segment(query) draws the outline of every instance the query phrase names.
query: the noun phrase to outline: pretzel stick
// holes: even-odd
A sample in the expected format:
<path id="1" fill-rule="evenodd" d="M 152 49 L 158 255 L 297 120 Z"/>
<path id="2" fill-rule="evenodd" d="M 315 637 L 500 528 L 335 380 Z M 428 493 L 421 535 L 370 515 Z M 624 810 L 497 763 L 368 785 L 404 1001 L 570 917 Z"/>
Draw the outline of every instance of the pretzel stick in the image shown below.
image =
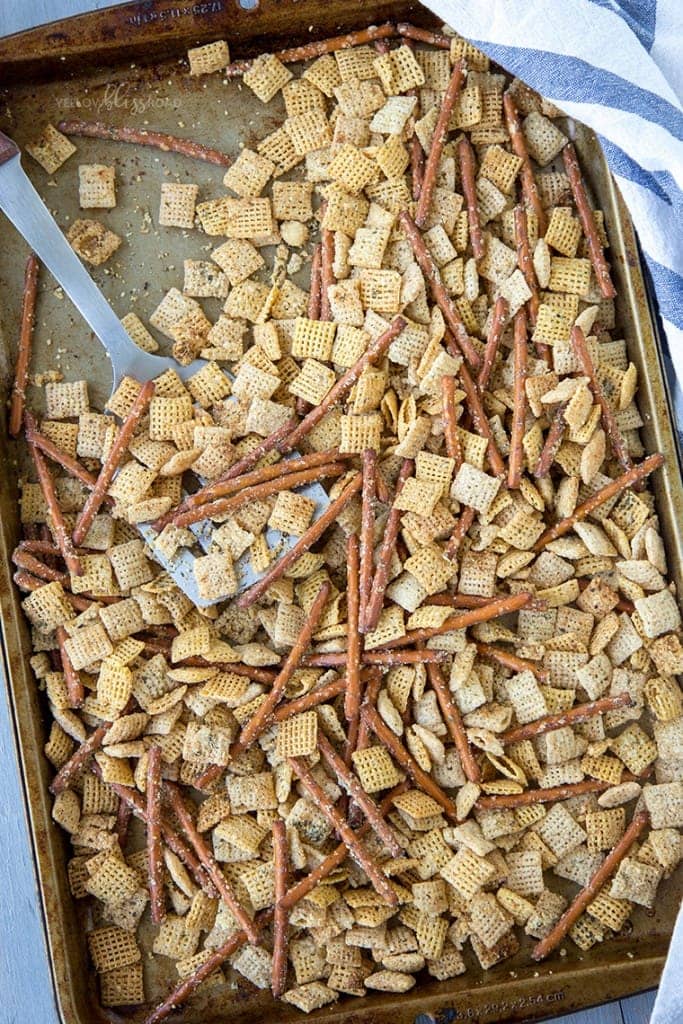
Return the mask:
<path id="1" fill-rule="evenodd" d="M 601 715 L 611 710 L 632 706 L 634 702 L 631 696 L 627 691 L 615 696 L 603 698 L 574 707 L 564 712 L 544 716 L 532 722 L 507 730 L 498 737 L 503 744 L 514 743 L 547 733 L 580 722 L 584 722 L 597 715 Z"/>
<path id="2" fill-rule="evenodd" d="M 158 925 L 164 920 L 166 913 L 164 893 L 164 868 L 161 841 L 161 756 L 162 752 L 160 746 L 154 745 L 148 751 L 146 786 L 147 828 L 147 856 L 151 919 L 153 923 Z"/>
<path id="3" fill-rule="evenodd" d="M 169 995 L 145 1020 L 142 1024 L 159 1024 L 174 1010 L 186 1002 L 206 978 L 210 977 L 227 959 L 247 942 L 247 936 L 243 930 L 236 930 L 228 938 L 224 944 L 217 949 L 191 974 L 180 983 Z M 289 888 L 282 901 L 282 906 L 289 910 L 310 893 L 326 877 L 341 865 L 349 853 L 345 843 L 340 843 L 333 852 L 326 857 L 306 877 Z M 400 784 L 385 797 L 380 806 L 382 813 L 386 813 L 397 795 L 405 790 L 405 784 Z M 258 928 L 263 928 L 273 917 L 273 911 L 263 911 L 257 915 Z M 358 832 L 362 836 L 368 829 L 364 825 Z"/>
<path id="4" fill-rule="evenodd" d="M 15 376 L 11 399 L 9 419 L 9 434 L 16 438 L 20 431 L 24 413 L 24 408 L 29 366 L 31 357 L 33 333 L 34 329 L 39 264 L 37 256 L 32 252 L 27 258 L 25 269 L 20 330 Z"/>
<path id="5" fill-rule="evenodd" d="M 351 368 L 346 371 L 336 382 L 319 405 L 313 408 L 277 447 L 283 453 L 289 452 L 296 448 L 298 444 L 329 411 L 342 400 L 356 383 L 366 368 L 373 365 L 382 357 L 390 345 L 406 326 L 406 320 L 401 316 L 396 316 L 386 331 L 372 342 L 366 351 Z"/>
<path id="6" fill-rule="evenodd" d="M 314 320 L 320 319 L 321 295 L 321 274 L 322 244 L 319 243 L 314 246 L 312 257 L 310 275 L 310 285 L 308 311 L 307 315 L 309 319 Z"/>
<path id="7" fill-rule="evenodd" d="M 459 95 L 464 79 L 464 64 L 462 60 L 458 60 L 454 65 L 449 83 L 442 101 L 425 166 L 422 186 L 414 217 L 416 225 L 420 228 L 424 228 L 428 218 L 439 165 L 449 128 L 449 124 L 454 105 Z"/>
<path id="8" fill-rule="evenodd" d="M 524 306 L 515 313 L 514 320 L 513 354 L 514 398 L 508 473 L 508 488 L 517 490 L 520 485 L 524 461 L 523 440 L 526 422 L 527 404 L 525 384 L 527 375 L 527 322 Z"/>
<path id="9" fill-rule="evenodd" d="M 461 544 L 473 523 L 476 515 L 476 510 L 471 507 L 465 507 L 462 512 L 454 527 L 444 552 L 446 557 L 452 560 L 456 558 Z"/>
<path id="10" fill-rule="evenodd" d="M 166 782 L 164 788 L 172 808 L 188 840 L 220 896 L 245 931 L 250 941 L 254 943 L 258 941 L 258 929 L 236 897 L 223 872 L 210 851 L 203 837 L 198 831 L 181 794 L 175 783 Z"/>
<path id="11" fill-rule="evenodd" d="M 397 36 L 397 28 L 393 23 L 388 22 L 378 26 L 373 26 L 346 34 L 308 43 L 300 46 L 283 50 L 275 53 L 276 58 L 283 63 L 293 63 L 308 60 L 329 53 L 386 38 Z M 253 60 L 234 61 L 222 73 L 228 77 L 236 77 L 251 69 L 253 65 Z"/>
<path id="12" fill-rule="evenodd" d="M 91 490 L 96 486 L 97 477 L 84 468 L 79 461 L 58 447 L 53 441 L 42 434 L 37 429 L 33 417 L 25 414 L 26 441 L 33 444 L 52 460 L 58 464 L 72 476 L 80 481 Z M 113 502 L 111 498 L 107 497 L 107 502 Z"/>
<path id="13" fill-rule="evenodd" d="M 385 505 L 390 505 L 393 500 L 392 492 L 383 475 L 378 466 L 375 475 L 375 480 L 376 500 Z"/>
<path id="14" fill-rule="evenodd" d="M 555 408 L 551 424 L 545 439 L 544 445 L 533 473 L 538 480 L 547 477 L 561 445 L 566 427 L 565 414 L 568 402 L 564 402 Z"/>
<path id="15" fill-rule="evenodd" d="M 199 656 L 194 656 L 182 660 L 176 667 L 182 666 L 199 667 L 210 667 L 217 668 L 221 671 L 229 671 L 239 675 L 245 676 L 259 682 L 269 685 L 273 682 L 276 677 L 277 673 L 267 669 L 246 665 L 242 663 L 224 662 L 210 662 Z"/>
<path id="16" fill-rule="evenodd" d="M 548 956 L 559 944 L 584 911 L 594 899 L 647 826 L 650 822 L 648 811 L 642 811 L 635 815 L 625 833 L 616 845 L 606 856 L 585 887 L 580 891 L 552 929 L 532 950 L 531 957 L 538 962 Z"/>
<path id="17" fill-rule="evenodd" d="M 414 131 L 409 142 L 409 150 L 411 171 L 412 187 L 412 198 L 416 201 L 420 196 L 423 184 L 424 176 L 424 151 L 417 135 Z M 417 90 L 410 90 L 409 95 Z"/>
<path id="18" fill-rule="evenodd" d="M 362 633 L 368 632 L 365 622 L 366 609 L 370 598 L 373 573 L 374 519 L 374 503 L 376 496 L 377 452 L 373 449 L 365 449 L 361 455 L 362 482 L 361 501 L 360 557 L 358 578 L 359 594 L 359 628 Z"/>
<path id="19" fill-rule="evenodd" d="M 113 724 L 106 720 L 96 728 L 76 750 L 69 759 L 59 770 L 53 779 L 49 787 L 51 793 L 56 796 L 70 787 L 78 774 L 94 753 L 101 747 L 104 737 Z"/>
<path id="20" fill-rule="evenodd" d="M 376 569 L 369 600 L 366 607 L 365 622 L 366 631 L 370 632 L 376 628 L 382 609 L 384 598 L 402 515 L 402 511 L 392 506 L 385 525 L 382 542 L 377 557 Z M 412 473 L 414 464 L 412 460 L 405 459 L 400 469 L 396 487 L 396 497 L 400 492 L 405 481 Z"/>
<path id="21" fill-rule="evenodd" d="M 294 546 L 268 570 L 260 580 L 245 591 L 237 601 L 237 606 L 241 608 L 249 607 L 265 593 L 271 585 L 285 573 L 322 535 L 354 497 L 362 486 L 362 474 L 358 472 L 335 500 L 330 503 L 325 511 L 305 532 Z"/>
<path id="22" fill-rule="evenodd" d="M 289 916 L 287 907 L 283 904 L 289 880 L 289 856 L 285 822 L 280 817 L 272 823 L 272 836 L 274 857 L 275 899 L 273 915 L 273 949 L 271 983 L 273 998 L 281 998 L 286 988 L 288 956 L 288 940 L 287 933 Z"/>
<path id="23" fill-rule="evenodd" d="M 509 305 L 504 296 L 499 296 L 496 300 L 480 371 L 477 383 L 481 392 L 487 387 L 498 350 L 503 332 L 509 314 Z"/>
<path id="24" fill-rule="evenodd" d="M 455 404 L 455 377 L 444 375 L 441 379 L 441 383 L 444 432 L 444 440 L 448 457 L 453 459 L 455 464 L 454 468 L 456 472 L 462 464 L 463 460 L 462 446 L 459 440 L 457 418 Z"/>
<path id="25" fill-rule="evenodd" d="M 26 570 L 42 580 L 49 581 L 57 581 L 68 586 L 70 579 L 69 573 L 61 572 L 45 564 L 30 553 L 18 548 L 12 553 L 12 561 L 18 568 Z"/>
<path id="26" fill-rule="evenodd" d="M 522 193 L 527 207 L 535 213 L 536 217 L 539 236 L 545 235 L 547 221 L 534 176 L 529 156 L 525 137 L 522 130 L 518 111 L 514 98 L 510 92 L 506 91 L 503 95 L 503 107 L 512 150 L 522 162 L 520 169 L 520 177 Z"/>
<path id="27" fill-rule="evenodd" d="M 348 684 L 348 679 L 345 675 L 299 697 L 280 705 L 273 714 L 273 722 L 278 723 L 330 700 L 346 691 Z"/>
<path id="28" fill-rule="evenodd" d="M 209 880 L 201 864 L 193 852 L 184 842 L 171 825 L 162 812 L 160 820 L 161 833 L 165 844 L 184 864 L 193 876 L 197 883 L 210 898 L 216 898 L 217 894 L 215 889 Z M 109 782 L 109 786 L 140 820 L 147 824 L 147 815 L 146 802 L 140 793 L 131 787 L 117 783 Z M 95 763 L 92 767 L 95 774 L 101 778 L 99 767 Z"/>
<path id="29" fill-rule="evenodd" d="M 61 558 L 61 553 L 57 545 L 49 538 L 31 539 L 25 538 L 20 541 L 13 553 L 13 558 L 20 551 L 32 554 L 41 554 L 45 556 L 54 556 L 54 558 Z M 49 535 L 49 529 L 44 523 L 43 526 Z M 51 562 L 49 568 L 54 568 Z"/>
<path id="30" fill-rule="evenodd" d="M 516 672 L 530 671 L 536 678 L 542 682 L 547 682 L 548 678 L 548 674 L 547 670 L 540 668 L 535 662 L 520 657 L 502 649 L 487 643 L 480 642 L 476 642 L 477 651 L 482 656 L 490 659 Z"/>
<path id="31" fill-rule="evenodd" d="M 330 800 L 326 793 L 313 776 L 302 758 L 291 756 L 287 759 L 290 766 L 313 802 L 328 820 L 347 847 L 352 857 L 365 873 L 379 895 L 391 906 L 398 906 L 398 898 L 388 879 L 375 860 L 360 842 L 354 830 Z"/>
<path id="32" fill-rule="evenodd" d="M 45 581 L 36 577 L 25 571 L 18 571 L 13 574 L 13 581 L 18 588 L 26 592 L 33 592 L 45 585 Z M 84 598 L 80 595 L 76 596 L 65 590 L 64 596 L 76 611 L 84 611 L 92 605 L 92 601 Z"/>
<path id="33" fill-rule="evenodd" d="M 186 498 L 178 507 L 152 523 L 153 528 L 158 531 L 173 520 L 177 516 L 191 509 L 271 480 L 328 463 L 344 457 L 339 455 L 337 449 L 321 452 L 314 452 L 301 457 L 282 460 L 272 465 L 268 465 L 241 475 L 212 482 Z"/>
<path id="34" fill-rule="evenodd" d="M 55 537 L 68 571 L 75 575 L 82 575 L 82 567 L 66 527 L 62 511 L 57 500 L 52 477 L 42 453 L 33 442 L 29 442 L 29 449 L 52 523 Z"/>
<path id="35" fill-rule="evenodd" d="M 494 595 L 494 598 L 477 595 L 441 593 L 427 596 L 424 603 L 430 605 L 446 606 L 456 608 L 464 608 L 468 609 L 480 607 L 489 604 L 491 600 L 497 597 L 508 596 L 503 594 Z M 531 599 L 526 606 L 528 610 L 544 611 L 547 610 L 547 601 L 536 599 Z"/>
<path id="36" fill-rule="evenodd" d="M 222 166 L 230 166 L 232 159 L 225 153 L 204 146 L 191 140 L 164 133 L 129 127 L 108 125 L 98 121 L 92 122 L 81 120 L 62 120 L 57 126 L 59 131 L 68 136 L 75 136 L 129 143 L 157 148 L 165 152 L 173 152 Z"/>
<path id="37" fill-rule="evenodd" d="M 385 723 L 375 708 L 369 705 L 364 705 L 361 709 L 361 718 L 399 764 L 410 776 L 417 785 L 440 805 L 451 819 L 459 821 L 454 803 L 428 773 L 423 770 L 404 746 L 396 735 Z"/>
<path id="38" fill-rule="evenodd" d="M 393 666 L 401 664 L 419 664 L 433 662 L 441 662 L 446 660 L 447 652 L 435 650 L 383 650 L 363 651 L 361 663 L 365 666 Z M 341 652 L 326 652 L 306 656 L 301 663 L 308 667 L 336 667 L 346 665 L 348 657 L 346 650 Z"/>
<path id="39" fill-rule="evenodd" d="M 249 472 L 260 459 L 278 446 L 297 424 L 297 419 L 293 417 L 274 431 L 260 442 L 249 452 L 229 468 L 214 484 L 233 479 Z"/>
<path id="40" fill-rule="evenodd" d="M 354 726 L 357 731 L 361 694 L 361 685 L 360 670 L 362 639 L 359 627 L 360 602 L 359 565 L 359 542 L 356 534 L 350 534 L 347 544 L 347 682 L 344 705 L 344 713 L 350 732 Z"/>
<path id="41" fill-rule="evenodd" d="M 459 350 L 475 369 L 479 368 L 481 360 L 468 335 L 459 313 L 442 281 L 439 270 L 416 225 L 406 209 L 399 213 L 399 219 L 414 252 L 415 256 L 429 287 L 434 300 L 438 305 L 446 321 L 452 332 Z"/>
<path id="42" fill-rule="evenodd" d="M 335 283 L 333 267 L 334 255 L 334 233 L 330 230 L 323 227 L 321 235 L 321 261 L 320 284 L 320 306 L 319 319 L 323 321 L 330 321 L 332 318 L 328 288 Z"/>
<path id="43" fill-rule="evenodd" d="M 576 208 L 587 243 L 589 255 L 601 293 L 605 299 L 610 299 L 616 297 L 616 291 L 610 276 L 610 272 L 598 234 L 597 226 L 593 211 L 588 200 L 576 154 L 573 144 L 568 142 L 562 151 L 563 161 L 569 180 Z"/>
<path id="44" fill-rule="evenodd" d="M 65 647 L 65 641 L 69 638 L 64 626 L 56 626 L 55 634 L 59 650 L 69 704 L 70 708 L 79 708 L 83 704 L 84 696 L 84 688 L 79 674 L 74 668 Z"/>
<path id="45" fill-rule="evenodd" d="M 518 204 L 513 211 L 516 250 L 518 266 L 523 275 L 532 296 L 528 301 L 529 318 L 532 326 L 536 324 L 539 302 L 539 295 L 538 284 L 531 254 L 528 233 L 528 221 L 526 208 Z M 549 346 L 543 345 L 543 349 L 549 350 Z"/>
<path id="46" fill-rule="evenodd" d="M 656 453 L 649 456 L 640 463 L 635 465 L 627 472 L 616 478 L 593 494 L 581 504 L 577 506 L 573 513 L 559 521 L 543 533 L 534 545 L 533 550 L 539 552 L 550 542 L 570 531 L 577 522 L 581 521 L 598 507 L 640 481 L 662 466 L 665 460 L 661 453 Z"/>
<path id="47" fill-rule="evenodd" d="M 382 645 L 382 650 L 399 647 L 405 647 L 451 631 L 462 629 L 477 623 L 487 621 L 518 610 L 528 604 L 532 597 L 532 593 L 524 591 L 517 594 L 497 598 L 480 607 L 465 611 L 460 614 L 447 618 L 441 626 L 425 627 L 410 630 L 402 637 Z"/>
<path id="48" fill-rule="evenodd" d="M 372 829 L 394 856 L 398 856 L 403 852 L 403 848 L 391 828 L 386 822 L 382 816 L 377 805 L 370 795 L 363 789 L 355 775 L 327 739 L 323 733 L 318 731 L 318 747 L 324 761 L 335 773 L 340 783 L 364 813 Z"/>
<path id="49" fill-rule="evenodd" d="M 484 256 L 485 248 L 480 219 L 476 189 L 474 154 L 469 138 L 462 134 L 457 143 L 457 152 L 459 163 L 462 189 L 464 196 L 467 210 L 470 239 L 475 260 L 479 260 Z"/>
<path id="50" fill-rule="evenodd" d="M 442 34 L 419 28 L 409 23 L 401 22 L 396 27 L 399 35 L 417 41 L 423 42 L 438 48 L 443 49 L 450 50 L 451 44 L 451 38 Z"/>
<path id="51" fill-rule="evenodd" d="M 133 813 L 131 807 L 121 798 L 119 797 L 116 818 L 116 822 L 114 828 L 119 846 L 123 853 L 127 843 L 130 821 Z"/>
<path id="52" fill-rule="evenodd" d="M 568 799 L 589 793 L 602 792 L 612 787 L 615 783 L 594 779 L 586 779 L 581 782 L 566 784 L 555 787 L 526 790 L 522 793 L 486 796 L 480 796 L 475 805 L 478 809 L 487 809 L 514 808 Z M 622 777 L 622 781 L 638 781 L 637 777 L 627 773 Z"/>
<path id="53" fill-rule="evenodd" d="M 283 694 L 287 684 L 298 667 L 302 657 L 317 627 L 330 594 L 331 586 L 326 581 L 319 590 L 296 640 L 273 684 L 271 690 L 264 701 L 242 729 L 236 741 L 231 748 L 231 757 L 234 758 L 250 747 L 269 725 L 273 713 Z"/>
<path id="54" fill-rule="evenodd" d="M 106 495 L 115 473 L 128 447 L 138 423 L 144 414 L 154 394 L 155 386 L 153 381 L 147 381 L 142 386 L 103 464 L 95 486 L 87 499 L 74 528 L 73 539 L 75 544 L 81 544 Z"/>
<path id="55" fill-rule="evenodd" d="M 629 454 L 628 447 L 622 435 L 615 415 L 608 401 L 605 396 L 597 375 L 586 341 L 585 336 L 580 327 L 575 325 L 571 331 L 571 341 L 572 347 L 583 372 L 588 379 L 588 385 L 596 402 L 600 408 L 602 425 L 609 439 L 612 450 L 619 464 L 624 472 L 630 471 L 633 464 Z"/>
<path id="56" fill-rule="evenodd" d="M 467 406 L 472 418 L 473 425 L 477 433 L 488 441 L 487 455 L 491 468 L 496 476 L 505 477 L 505 466 L 499 451 L 483 406 L 480 392 L 464 362 L 463 362 L 458 371 L 459 377 L 466 395 Z M 452 355 L 458 354 L 452 336 L 446 331 L 446 345 Z"/>
<path id="57" fill-rule="evenodd" d="M 473 754 L 459 710 L 455 704 L 449 688 L 439 666 L 430 663 L 427 667 L 427 674 L 430 684 L 436 695 L 446 726 L 458 753 L 465 776 L 469 781 L 479 783 L 481 776 L 480 768 Z"/>
<path id="58" fill-rule="evenodd" d="M 245 505 L 282 491 L 291 490 L 311 482 L 317 482 L 325 478 L 340 476 L 345 472 L 347 467 L 342 463 L 328 463 L 321 466 L 316 466 L 296 473 L 286 474 L 280 473 L 278 477 L 239 491 L 239 493 L 190 508 L 183 512 L 175 513 L 171 521 L 176 527 L 185 527 L 206 519 L 213 519 L 237 510 Z"/>

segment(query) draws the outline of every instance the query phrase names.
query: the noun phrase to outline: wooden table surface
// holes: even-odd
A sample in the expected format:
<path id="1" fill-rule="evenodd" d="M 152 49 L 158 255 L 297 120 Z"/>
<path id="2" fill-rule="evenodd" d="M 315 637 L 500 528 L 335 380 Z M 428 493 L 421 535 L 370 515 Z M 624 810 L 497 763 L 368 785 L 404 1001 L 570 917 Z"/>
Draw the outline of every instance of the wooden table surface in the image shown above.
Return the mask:
<path id="1" fill-rule="evenodd" d="M 53 996 L 35 873 L 31 855 L 20 780 L 18 776 L 10 709 L 8 705 L 6 689 L 3 684 L 0 696 L 0 777 L 2 784 L 0 803 L 0 948 L 0 990 L 3 994 L 0 1024 L 55 1024 L 59 1020 Z M 112 0 L 25 0 L 20 5 L 0 0 L 0 36 L 65 16 L 112 5 Z M 648 1024 L 654 1000 L 654 991 L 554 1020 L 557 1024 Z M 429 1015 L 421 1015 L 415 1024 L 431 1024 Z"/>

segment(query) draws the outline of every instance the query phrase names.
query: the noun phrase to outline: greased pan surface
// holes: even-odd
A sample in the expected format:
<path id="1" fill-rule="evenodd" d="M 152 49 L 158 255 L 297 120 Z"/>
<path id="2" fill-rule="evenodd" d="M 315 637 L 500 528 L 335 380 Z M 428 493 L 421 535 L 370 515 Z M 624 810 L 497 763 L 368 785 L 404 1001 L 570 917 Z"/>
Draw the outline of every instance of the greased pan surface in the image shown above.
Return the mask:
<path id="1" fill-rule="evenodd" d="M 46 122 L 72 116 L 151 127 L 186 135 L 233 154 L 274 128 L 280 111 L 263 105 L 237 82 L 225 84 L 219 76 L 190 80 L 179 60 L 188 44 L 225 36 L 235 58 L 380 22 L 391 16 L 430 24 L 430 15 L 417 4 L 264 0 L 249 12 L 232 0 L 212 0 L 190 6 L 161 3 L 133 4 L 55 24 L 0 42 L 0 127 L 23 145 Z M 526 946 L 517 957 L 485 973 L 470 959 L 468 973 L 449 982 L 420 984 L 406 996 L 374 995 L 311 1014 L 310 1022 L 411 1022 L 422 1012 L 444 1021 L 504 1022 L 538 1019 L 616 998 L 657 984 L 682 891 L 680 872 L 665 883 L 655 911 L 635 911 L 632 931 L 583 955 L 569 942 L 565 958 L 557 954 L 541 965 L 530 963 Z M 71 899 L 66 876 L 67 842 L 51 821 L 47 763 L 42 752 L 49 720 L 28 664 L 29 636 L 11 578 L 9 555 L 18 537 L 16 446 L 7 443 L 3 424 L 0 481 L 0 611 L 5 669 L 12 697 L 56 991 L 63 1020 L 72 1024 L 136 1020 L 142 1015 L 100 1010 L 85 951 L 83 909 Z M 150 149 L 81 139 L 76 156 L 52 179 L 28 158 L 25 166 L 63 228 L 77 216 L 77 163 L 106 161 L 116 164 L 119 204 L 106 218 L 125 243 L 107 267 L 94 274 L 119 316 L 133 309 L 146 319 L 164 290 L 176 282 L 179 259 L 202 256 L 201 242 L 172 229 L 155 228 L 159 180 L 197 182 L 203 199 L 221 192 L 221 168 Z M 577 125 L 576 147 L 596 204 L 604 210 L 618 295 L 617 320 L 639 373 L 643 441 L 648 451 L 661 450 L 668 460 L 653 482 L 672 575 L 680 589 L 683 542 L 679 520 L 683 489 L 659 353 L 646 298 L 633 231 L 593 134 Z M 94 401 L 104 402 L 111 384 L 104 352 L 51 279 L 44 274 L 39 297 L 33 368 L 60 368 L 67 378 L 87 377 Z M 240 1024 L 255 1020 L 302 1021 L 300 1013 L 233 976 L 229 984 L 200 995 L 176 1018 L 191 1024 Z M 0 370 L 4 398 L 11 380 L 26 246 L 16 233 L 3 223 L 0 263 Z M 146 991 L 152 1002 L 165 993 L 174 979 L 170 962 L 160 957 L 146 964 Z M 37 407 L 40 392 L 33 388 L 28 401 Z"/>

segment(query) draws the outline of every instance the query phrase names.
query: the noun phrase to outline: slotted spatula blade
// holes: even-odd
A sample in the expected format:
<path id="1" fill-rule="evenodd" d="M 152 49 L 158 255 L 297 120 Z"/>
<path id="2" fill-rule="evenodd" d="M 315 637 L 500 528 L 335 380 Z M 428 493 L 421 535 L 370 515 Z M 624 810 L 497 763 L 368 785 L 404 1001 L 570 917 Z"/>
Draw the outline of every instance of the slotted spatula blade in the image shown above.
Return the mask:
<path id="1" fill-rule="evenodd" d="M 23 236 L 72 301 L 101 343 L 111 360 L 114 390 L 124 376 L 131 376 L 142 382 L 155 378 L 171 368 L 185 381 L 206 364 L 202 359 L 184 367 L 169 358 L 147 353 L 133 343 L 122 324 L 61 231 L 21 166 L 19 149 L 13 141 L 0 132 L 0 208 Z M 151 546 L 157 535 L 150 525 L 138 524 L 138 530 L 153 552 L 153 556 L 191 600 L 200 607 L 207 607 L 225 599 L 206 600 L 200 596 L 193 571 L 195 556 L 191 549 L 184 548 L 170 561 Z M 329 497 L 321 484 L 310 484 L 296 490 L 315 502 L 314 520 L 320 516 L 329 503 Z M 248 588 L 264 574 L 253 573 L 249 559 L 246 554 L 237 563 L 238 593 Z M 269 548 L 284 551 L 296 542 L 295 538 L 271 529 L 265 533 Z M 213 529 L 208 521 L 194 527 L 198 548 L 207 553 L 212 547 Z"/>

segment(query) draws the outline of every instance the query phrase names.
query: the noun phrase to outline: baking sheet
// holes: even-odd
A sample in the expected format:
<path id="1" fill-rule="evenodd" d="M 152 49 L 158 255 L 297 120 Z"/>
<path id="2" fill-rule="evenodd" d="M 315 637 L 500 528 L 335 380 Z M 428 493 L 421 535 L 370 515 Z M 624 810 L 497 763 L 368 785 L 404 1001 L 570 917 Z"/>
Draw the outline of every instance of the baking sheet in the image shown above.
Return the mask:
<path id="1" fill-rule="evenodd" d="M 412 1021 L 420 1011 L 443 1015 L 444 1022 L 463 1019 L 498 1022 L 539 1018 L 614 998 L 656 984 L 681 893 L 680 873 L 664 884 L 654 912 L 636 909 L 629 932 L 584 954 L 568 941 L 566 957 L 555 956 L 541 965 L 529 962 L 527 943 L 518 956 L 485 973 L 468 953 L 469 973 L 444 984 L 428 980 L 405 995 L 374 994 L 361 1000 L 350 998 L 306 1018 L 312 1021 Z M 117 124 L 132 123 L 185 135 L 234 155 L 274 129 L 284 113 L 281 99 L 265 108 L 239 81 L 227 82 L 217 75 L 191 80 L 176 59 L 144 68 L 135 61 L 82 72 L 76 44 L 63 46 L 63 73 L 53 81 L 28 81 L 5 88 L 0 98 L 0 128 L 22 145 L 46 122 L 74 116 Z M 133 309 L 145 322 L 166 290 L 182 280 L 182 259 L 206 258 L 216 242 L 200 233 L 157 226 L 159 186 L 162 181 L 197 182 L 201 201 L 223 193 L 221 168 L 145 148 L 78 138 L 78 152 L 51 178 L 27 156 L 23 163 L 63 229 L 78 216 L 77 163 L 99 162 L 116 165 L 118 206 L 101 217 L 125 242 L 112 259 L 92 274 L 120 316 Z M 29 637 L 11 581 L 8 553 L 18 538 L 16 445 L 2 445 L 3 471 L 0 475 L 0 599 L 7 671 L 13 695 L 56 987 L 64 1021 L 90 1024 L 97 1020 L 135 1020 L 142 1014 L 98 1009 L 94 975 L 87 965 L 82 927 L 90 910 L 70 898 L 65 869 L 69 842 L 51 822 L 46 785 L 50 770 L 41 752 L 50 722 L 27 663 Z M 679 588 L 683 549 L 676 510 L 683 507 L 683 493 L 661 368 L 632 232 L 593 136 L 579 125 L 575 143 L 598 205 L 604 208 L 618 293 L 618 322 L 639 371 L 644 443 L 648 451 L 663 450 L 668 465 L 653 478 L 671 570 Z M 58 367 L 67 379 L 87 378 L 93 403 L 101 405 L 109 394 L 110 376 L 106 355 L 49 274 L 43 272 L 38 303 L 33 371 Z M 178 1019 L 191 1023 L 239 1024 L 251 1020 L 302 1020 L 298 1011 L 272 999 L 229 971 L 227 985 L 200 993 Z M 5 391 L 11 379 L 26 247 L 13 230 L 3 223 L 3 247 L 0 257 L 0 312 L 4 341 L 0 346 L 0 370 Z M 246 27 L 257 37 L 251 49 L 265 46 L 256 18 L 288 17 L 293 28 L 287 40 L 326 34 L 335 29 L 328 16 L 325 31 L 308 33 L 317 4 L 308 1 L 287 4 L 262 1 Z M 161 998 L 176 979 L 172 961 L 159 957 L 146 960 L 145 989 L 151 1002 Z M 334 9 L 344 8 L 343 27 L 380 21 L 388 5 L 335 3 Z M 239 57 L 229 10 L 224 25 L 213 30 L 214 38 L 226 33 Z M 90 33 L 108 26 L 106 13 L 88 16 Z M 129 9 L 128 17 L 170 8 L 166 3 Z M 210 318 L 218 316 L 219 300 L 201 300 Z M 180 56 L 186 43 L 179 18 L 175 42 Z M 40 410 L 41 391 L 31 388 L 28 403 Z M 390 5 L 397 17 L 412 5 Z M 173 44 L 165 30 L 163 46 Z"/>

